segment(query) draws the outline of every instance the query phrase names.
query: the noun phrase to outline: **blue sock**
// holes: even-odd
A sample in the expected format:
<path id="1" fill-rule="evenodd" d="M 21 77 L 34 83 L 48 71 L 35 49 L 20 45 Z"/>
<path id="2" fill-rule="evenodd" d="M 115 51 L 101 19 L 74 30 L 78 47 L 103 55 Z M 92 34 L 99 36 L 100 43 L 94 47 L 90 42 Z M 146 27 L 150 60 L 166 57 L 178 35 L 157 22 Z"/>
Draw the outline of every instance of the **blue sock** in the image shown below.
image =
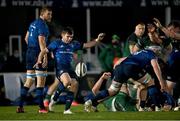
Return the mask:
<path id="1" fill-rule="evenodd" d="M 160 95 L 158 90 L 156 86 L 151 86 L 149 87 L 148 88 L 148 93 L 151 99 L 153 104 L 158 107 L 160 107 L 160 100 L 159 102 L 160 98 Z"/>
<path id="2" fill-rule="evenodd" d="M 39 105 L 40 109 L 44 109 L 45 108 L 43 102 L 43 96 L 44 98 L 43 93 L 43 87 L 39 87 L 37 88 L 36 89 L 36 96 L 37 102 Z"/>
<path id="3" fill-rule="evenodd" d="M 60 82 L 60 83 L 57 90 L 54 95 L 53 100 L 56 101 L 58 100 L 59 96 L 61 93 L 62 92 L 66 89 L 65 88 L 63 84 L 63 83 Z"/>
<path id="4" fill-rule="evenodd" d="M 74 93 L 70 91 L 68 91 L 67 94 L 66 99 L 65 110 L 71 109 L 70 108 L 74 98 Z"/>
<path id="5" fill-rule="evenodd" d="M 91 99 L 92 101 L 93 106 L 97 105 L 95 106 L 97 106 L 98 99 L 99 100 L 103 99 L 109 96 L 109 94 L 108 90 L 103 90 L 99 92 L 96 96 Z"/>
<path id="6" fill-rule="evenodd" d="M 140 101 L 140 107 L 143 108 L 145 107 L 145 101 Z"/>
<path id="7" fill-rule="evenodd" d="M 95 96 L 93 92 L 91 92 L 85 97 L 84 98 L 85 103 L 86 101 L 94 98 Z"/>
<path id="8" fill-rule="evenodd" d="M 66 100 L 67 94 L 63 95 L 60 95 L 57 101 L 62 104 L 65 104 L 66 102 Z"/>
<path id="9" fill-rule="evenodd" d="M 23 87 L 21 90 L 21 95 L 19 103 L 19 107 L 23 107 L 24 103 L 25 100 L 29 89 L 28 87 Z"/>

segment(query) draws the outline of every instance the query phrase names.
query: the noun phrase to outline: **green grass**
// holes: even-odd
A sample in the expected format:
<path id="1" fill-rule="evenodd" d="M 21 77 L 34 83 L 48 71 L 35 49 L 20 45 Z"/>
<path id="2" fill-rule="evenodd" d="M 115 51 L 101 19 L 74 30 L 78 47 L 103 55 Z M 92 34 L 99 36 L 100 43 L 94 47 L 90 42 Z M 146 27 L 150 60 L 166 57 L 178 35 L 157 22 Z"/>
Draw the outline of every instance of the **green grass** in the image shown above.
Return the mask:
<path id="1" fill-rule="evenodd" d="M 83 105 L 76 106 L 72 106 L 72 108 L 71 110 L 76 114 L 70 115 L 63 115 L 64 105 L 56 105 L 55 108 L 55 112 L 53 113 L 43 114 L 39 114 L 38 111 L 38 106 L 25 106 L 25 110 L 26 112 L 22 114 L 18 114 L 14 111 L 16 111 L 16 107 L 14 106 L 1 106 L 0 109 L 0 120 L 180 120 L 180 111 L 178 112 L 135 112 L 109 112 L 102 106 L 104 105 L 99 105 L 98 109 L 99 107 L 100 112 L 96 112 L 85 113 L 83 110 Z"/>

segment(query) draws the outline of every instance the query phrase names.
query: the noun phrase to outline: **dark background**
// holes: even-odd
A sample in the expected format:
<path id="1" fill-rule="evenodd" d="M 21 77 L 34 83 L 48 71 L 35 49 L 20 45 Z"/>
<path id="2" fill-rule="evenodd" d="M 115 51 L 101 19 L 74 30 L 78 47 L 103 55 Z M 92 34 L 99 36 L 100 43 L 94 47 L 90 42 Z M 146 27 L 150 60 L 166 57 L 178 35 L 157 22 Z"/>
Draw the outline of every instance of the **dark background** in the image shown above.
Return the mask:
<path id="1" fill-rule="evenodd" d="M 125 41 L 126 39 L 134 30 L 135 25 L 139 22 L 145 22 L 145 24 L 152 22 L 152 18 L 157 17 L 161 21 L 164 26 L 165 24 L 165 11 L 166 7 L 171 7 L 171 19 L 180 19 L 179 13 L 180 9 L 180 0 L 11 0 L 7 0 L 4 7 L 2 3 L 3 0 L 1 0 L 0 6 L 0 48 L 0 52 L 8 53 L 9 35 L 21 35 L 22 37 L 23 53 L 26 49 L 26 45 L 24 41 L 24 37 L 29 25 L 35 18 L 35 8 L 41 8 L 43 4 L 53 2 L 49 5 L 53 10 L 53 16 L 52 21 L 50 24 L 51 35 L 58 35 L 61 28 L 61 26 L 72 26 L 75 31 L 75 39 L 82 41 L 86 41 L 87 36 L 86 27 L 86 10 L 90 8 L 90 14 L 91 28 L 90 33 L 92 38 L 96 37 L 99 32 L 106 32 L 106 37 L 103 43 L 108 43 L 114 33 L 115 34 L 120 35 L 121 41 Z M 83 4 L 86 2 L 99 2 L 102 4 Z M 73 7 L 74 1 L 78 3 L 78 7 Z M 143 7 L 141 5 L 142 1 L 146 3 Z M 32 4 L 26 4 L 23 2 L 29 2 Z M 14 2 L 18 3 L 15 6 Z M 38 2 L 39 1 L 39 4 L 34 4 Z M 122 4 L 116 4 L 120 2 Z"/>

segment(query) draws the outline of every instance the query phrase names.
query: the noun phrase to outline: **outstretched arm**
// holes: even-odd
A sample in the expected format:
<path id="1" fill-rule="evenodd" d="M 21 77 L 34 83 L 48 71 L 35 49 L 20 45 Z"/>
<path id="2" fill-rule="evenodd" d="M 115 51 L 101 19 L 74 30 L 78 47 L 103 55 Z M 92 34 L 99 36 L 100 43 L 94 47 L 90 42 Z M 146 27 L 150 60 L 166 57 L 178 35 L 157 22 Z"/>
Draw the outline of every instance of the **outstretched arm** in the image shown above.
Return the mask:
<path id="1" fill-rule="evenodd" d="M 168 30 L 168 29 L 163 26 L 162 25 L 158 19 L 156 18 L 152 19 L 154 20 L 154 24 L 165 33 L 166 36 L 174 39 L 180 40 L 180 33 L 176 33 Z"/>
<path id="2" fill-rule="evenodd" d="M 95 84 L 92 89 L 92 92 L 96 95 L 98 93 L 101 86 L 104 80 L 105 80 L 111 77 L 111 73 L 109 72 L 104 72 L 103 74 Z"/>
<path id="3" fill-rule="evenodd" d="M 100 33 L 97 38 L 92 41 L 88 42 L 83 44 L 83 48 L 90 48 L 94 46 L 99 42 L 102 40 L 103 40 L 103 39 L 105 35 L 105 33 Z"/>

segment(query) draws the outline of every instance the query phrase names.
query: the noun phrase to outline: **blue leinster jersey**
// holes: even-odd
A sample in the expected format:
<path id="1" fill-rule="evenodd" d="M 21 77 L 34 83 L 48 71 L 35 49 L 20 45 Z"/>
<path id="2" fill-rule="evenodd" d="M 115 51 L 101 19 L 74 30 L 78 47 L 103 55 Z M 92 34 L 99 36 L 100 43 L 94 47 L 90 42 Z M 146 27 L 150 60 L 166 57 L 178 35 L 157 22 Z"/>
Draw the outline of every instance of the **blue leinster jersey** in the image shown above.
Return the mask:
<path id="1" fill-rule="evenodd" d="M 136 65 L 140 67 L 141 68 L 146 68 L 146 67 L 151 65 L 151 61 L 152 59 L 156 59 L 157 58 L 154 52 L 150 50 L 142 50 L 133 54 L 128 57 L 127 58 L 124 62 L 123 60 L 123 63 L 128 64 Z"/>
<path id="2" fill-rule="evenodd" d="M 56 66 L 56 69 L 59 70 L 58 68 L 68 68 L 66 69 L 70 68 L 69 69 L 71 68 L 71 64 L 73 57 L 73 53 L 78 50 L 81 49 L 82 46 L 81 45 L 78 41 L 71 41 L 73 42 L 66 44 L 68 43 L 65 43 L 61 40 L 57 39 L 57 40 L 52 41 L 47 48 L 48 48 L 48 50 L 53 52 Z"/>
<path id="3" fill-rule="evenodd" d="M 47 25 L 44 20 L 43 20 L 40 18 L 36 20 L 30 24 L 28 31 L 29 31 L 28 44 L 28 48 L 32 48 L 35 49 L 40 50 L 38 39 L 38 36 L 45 36 L 46 40 L 45 40 L 47 44 L 47 40 L 49 35 L 49 30 Z"/>

